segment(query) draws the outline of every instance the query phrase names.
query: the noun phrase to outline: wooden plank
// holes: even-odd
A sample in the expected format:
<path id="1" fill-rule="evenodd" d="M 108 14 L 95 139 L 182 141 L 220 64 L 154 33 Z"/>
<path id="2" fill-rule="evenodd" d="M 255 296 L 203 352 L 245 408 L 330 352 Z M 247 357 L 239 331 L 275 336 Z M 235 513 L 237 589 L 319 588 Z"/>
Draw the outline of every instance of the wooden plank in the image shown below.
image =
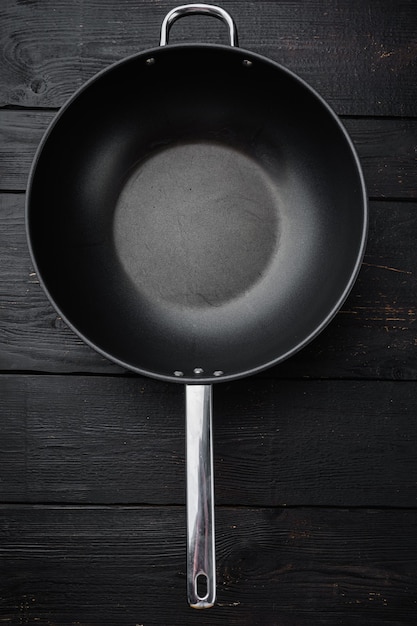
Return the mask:
<path id="1" fill-rule="evenodd" d="M 351 137 L 358 153 L 363 170 L 368 193 L 371 198 L 416 198 L 417 176 L 416 172 L 417 160 L 417 121 L 413 120 L 345 119 L 343 123 Z"/>
<path id="2" fill-rule="evenodd" d="M 358 377 L 384 379 L 415 379 L 417 372 L 415 327 L 417 315 L 415 291 L 417 287 L 415 270 L 416 264 L 415 257 L 417 250 L 413 242 L 416 225 L 415 203 L 371 203 L 369 238 L 363 265 L 356 283 L 349 297 L 334 320 L 315 341 L 297 355 L 274 370 L 276 376 L 295 376 L 300 373 L 305 376 L 340 377 Z"/>
<path id="3" fill-rule="evenodd" d="M 350 626 L 357 623 L 373 626 L 413 626 L 417 618 L 417 576 L 416 511 L 289 509 L 220 509 L 217 514 L 217 606 L 197 614 L 185 604 L 185 514 L 182 508 L 163 508 L 37 507 L 23 506 L 0 508 L 1 570 L 2 588 L 0 602 L 2 623 L 23 624 L 103 626 L 186 625 L 205 624 L 305 626 L 314 624 Z"/>
<path id="4" fill-rule="evenodd" d="M 371 198 L 417 198 L 417 178 L 416 174 L 417 152 L 417 120 L 344 119 L 342 121 L 353 140 L 359 155 L 363 169 L 368 192 Z M 4 110 L 0 112 L 0 188 L 4 190 L 25 191 L 29 169 L 36 150 L 47 127 L 54 117 L 54 113 L 49 111 L 26 111 Z"/>
<path id="5" fill-rule="evenodd" d="M 319 90 L 339 114 L 374 115 L 416 115 L 417 87 L 415 80 L 417 39 L 417 16 L 414 0 L 402 0 L 400 11 L 397 3 L 368 0 L 326 0 L 279 2 L 235 0 L 223 0 L 222 6 L 231 12 L 237 23 L 241 46 L 269 57 L 293 70 Z M 112 0 L 93 0 L 85 3 L 80 0 L 32 0 L 26 3 L 7 0 L 1 4 L 0 19 L 2 26 L 1 48 L 4 61 L 0 69 L 0 104 L 33 107 L 59 107 L 82 84 L 101 69 L 120 59 L 158 44 L 160 25 L 164 16 L 174 6 L 170 0 L 136 2 L 132 0 L 116 3 Z M 189 18 L 176 25 L 173 41 L 204 41 L 227 44 L 225 27 L 212 20 Z"/>
<path id="6" fill-rule="evenodd" d="M 2 190 L 22 191 L 26 189 L 29 172 L 36 150 L 48 126 L 55 114 L 54 112 L 47 112 L 4 110 L 0 111 L 0 185 Z"/>
<path id="7" fill-rule="evenodd" d="M 298 354 L 278 367 L 265 373 L 266 377 L 380 378 L 416 380 L 417 376 L 417 362 L 415 358 L 415 334 L 417 291 L 415 231 L 417 227 L 417 208 L 415 203 L 372 202 L 371 208 L 370 236 L 363 267 L 352 292 L 342 309 L 329 326 L 315 341 Z M 29 259 L 24 226 L 24 196 L 19 194 L 0 194 L 0 265 L 2 269 L 0 280 L 0 370 L 27 370 L 57 373 L 62 372 L 123 373 L 121 369 L 97 354 L 83 343 L 63 322 L 53 309 L 40 286 Z"/>
<path id="8" fill-rule="evenodd" d="M 214 449 L 217 504 L 261 506 L 290 505 L 341 506 L 417 506 L 416 459 L 417 431 L 414 418 L 417 408 L 415 383 L 331 381 L 268 381 L 254 379 L 220 386 L 215 387 Z M 183 387 L 132 377 L 4 376 L 0 377 L 2 404 L 0 448 L 0 502 L 163 504 L 183 504 L 185 500 L 184 421 Z"/>
<path id="9" fill-rule="evenodd" d="M 100 358 L 83 344 L 63 323 L 53 310 L 42 289 L 32 267 L 27 246 L 24 221 L 24 196 L 15 194 L 0 194 L 0 265 L 2 269 L 0 281 L 0 325 L 2 330 L 0 341 L 0 369 L 33 369 L 38 370 L 54 368 L 53 363 L 55 359 L 52 337 L 56 336 L 56 331 L 60 336 L 59 343 L 60 361 L 65 362 L 64 371 L 71 371 L 77 362 L 81 368 L 106 371 L 110 370 L 108 362 Z"/>

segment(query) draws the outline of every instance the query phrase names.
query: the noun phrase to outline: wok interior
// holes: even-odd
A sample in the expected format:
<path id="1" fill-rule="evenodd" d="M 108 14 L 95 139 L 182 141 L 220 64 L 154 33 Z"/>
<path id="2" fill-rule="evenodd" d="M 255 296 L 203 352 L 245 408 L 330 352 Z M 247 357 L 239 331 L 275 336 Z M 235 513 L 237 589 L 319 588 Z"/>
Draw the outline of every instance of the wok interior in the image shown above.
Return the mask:
<path id="1" fill-rule="evenodd" d="M 66 320 L 94 347 L 132 370 L 173 380 L 181 371 L 184 380 L 195 380 L 194 368 L 205 370 L 198 379 L 208 380 L 221 371 L 226 379 L 242 375 L 287 357 L 317 333 L 338 308 L 356 272 L 364 238 L 365 212 L 362 184 L 354 154 L 338 122 L 319 98 L 295 77 L 273 63 L 244 51 L 218 46 L 171 46 L 136 56 L 103 73 L 66 106 L 47 137 L 34 169 L 28 203 L 29 236 L 37 267 L 48 293 Z"/>

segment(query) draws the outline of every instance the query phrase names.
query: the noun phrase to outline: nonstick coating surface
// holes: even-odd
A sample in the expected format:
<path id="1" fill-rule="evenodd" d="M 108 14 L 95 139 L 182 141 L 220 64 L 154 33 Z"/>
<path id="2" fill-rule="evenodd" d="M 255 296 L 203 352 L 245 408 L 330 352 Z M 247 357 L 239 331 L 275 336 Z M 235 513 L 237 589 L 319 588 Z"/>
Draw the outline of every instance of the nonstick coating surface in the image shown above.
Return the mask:
<path id="1" fill-rule="evenodd" d="M 92 80 L 63 109 L 40 147 L 31 175 L 27 204 L 28 236 L 37 271 L 55 307 L 75 331 L 93 347 L 129 369 L 155 377 L 184 382 L 205 382 L 247 375 L 285 359 L 317 335 L 341 305 L 356 277 L 365 245 L 367 213 L 363 180 L 355 153 L 336 116 L 312 90 L 287 70 L 264 58 L 242 50 L 216 45 L 176 45 L 148 51 L 119 63 Z M 205 371 L 196 376 L 195 367 Z"/>

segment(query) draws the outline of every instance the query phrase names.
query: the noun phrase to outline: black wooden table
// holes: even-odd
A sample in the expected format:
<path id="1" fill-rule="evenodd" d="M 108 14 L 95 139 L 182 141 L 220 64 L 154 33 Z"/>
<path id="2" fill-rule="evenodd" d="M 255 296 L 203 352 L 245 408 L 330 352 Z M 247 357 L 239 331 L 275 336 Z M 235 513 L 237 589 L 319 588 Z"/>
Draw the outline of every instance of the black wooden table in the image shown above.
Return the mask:
<path id="1" fill-rule="evenodd" d="M 322 94 L 338 113 L 354 141 L 363 166 L 370 198 L 370 238 L 360 277 L 342 310 L 321 336 L 291 360 L 254 378 L 215 387 L 215 451 L 218 600 L 215 608 L 200 613 L 188 608 L 185 598 L 185 519 L 183 387 L 132 376 L 109 363 L 80 342 L 57 316 L 42 291 L 28 255 L 24 222 L 25 187 L 31 160 L 43 133 L 57 110 L 84 81 L 113 62 L 158 43 L 160 22 L 175 4 L 166 0 L 2 0 L 0 7 L 1 54 L 0 71 L 0 330 L 0 624 L 103 626 L 181 626 L 189 624 L 229 624 L 238 626 L 413 625 L 417 623 L 417 10 L 416 0 L 221 1 L 237 22 L 241 46 L 273 58 L 298 73 Z M 193 17 L 178 23 L 171 36 L 178 41 L 228 41 L 221 22 Z"/>

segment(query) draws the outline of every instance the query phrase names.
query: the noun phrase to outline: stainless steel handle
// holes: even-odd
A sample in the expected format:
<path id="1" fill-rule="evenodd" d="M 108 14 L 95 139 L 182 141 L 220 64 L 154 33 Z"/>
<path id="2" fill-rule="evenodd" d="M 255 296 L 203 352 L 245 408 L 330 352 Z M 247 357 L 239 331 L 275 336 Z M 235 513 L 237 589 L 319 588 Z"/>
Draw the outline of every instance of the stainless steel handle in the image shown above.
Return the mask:
<path id="1" fill-rule="evenodd" d="M 214 522 L 214 488 L 212 442 L 212 385 L 186 385 L 186 447 L 187 479 L 187 595 L 189 605 L 194 608 L 208 608 L 214 606 L 216 595 L 215 531 Z"/>
<path id="2" fill-rule="evenodd" d="M 196 3 L 194 4 L 182 5 L 173 9 L 167 14 L 162 23 L 161 27 L 160 42 L 160 46 L 164 46 L 168 44 L 170 29 L 174 22 L 180 18 L 189 15 L 206 15 L 215 17 L 224 22 L 227 26 L 229 31 L 230 45 L 233 46 L 238 46 L 238 40 L 236 27 L 233 19 L 229 13 L 222 8 L 214 5 Z"/>

